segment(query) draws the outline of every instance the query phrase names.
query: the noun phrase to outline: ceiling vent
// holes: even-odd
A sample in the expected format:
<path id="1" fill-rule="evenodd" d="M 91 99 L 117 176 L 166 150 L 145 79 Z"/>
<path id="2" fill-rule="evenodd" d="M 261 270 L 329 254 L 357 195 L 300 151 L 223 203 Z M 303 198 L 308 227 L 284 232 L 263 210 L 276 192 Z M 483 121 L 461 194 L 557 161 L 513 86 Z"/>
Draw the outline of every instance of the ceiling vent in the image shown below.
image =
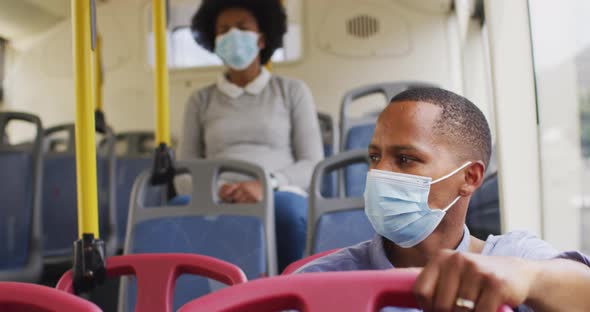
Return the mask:
<path id="1" fill-rule="evenodd" d="M 409 16 L 404 15 L 403 11 L 390 4 L 391 0 L 373 0 L 367 1 L 342 2 L 337 6 L 330 6 L 318 26 L 317 44 L 320 49 L 326 52 L 337 56 L 358 58 L 393 57 L 401 57 L 409 54 L 412 48 L 410 21 Z"/>
<path id="2" fill-rule="evenodd" d="M 375 17 L 368 15 L 358 15 L 346 21 L 347 33 L 352 36 L 359 38 L 364 39 L 371 37 L 375 35 L 379 32 L 380 28 L 379 20 Z"/>

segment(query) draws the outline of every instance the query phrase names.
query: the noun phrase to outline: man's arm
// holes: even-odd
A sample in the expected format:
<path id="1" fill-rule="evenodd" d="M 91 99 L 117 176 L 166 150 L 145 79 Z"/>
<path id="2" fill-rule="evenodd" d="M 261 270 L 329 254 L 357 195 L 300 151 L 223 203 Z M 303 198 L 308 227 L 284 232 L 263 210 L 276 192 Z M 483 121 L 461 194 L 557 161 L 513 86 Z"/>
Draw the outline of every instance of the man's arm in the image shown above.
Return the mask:
<path id="1" fill-rule="evenodd" d="M 539 261 L 530 261 L 519 258 L 486 256 L 444 250 L 427 264 L 418 277 L 415 287 L 415 291 L 420 307 L 427 311 L 484 311 L 495 312 L 503 303 L 514 307 L 524 303 L 537 311 L 590 311 L 590 268 L 573 260 L 559 259 Z M 456 306 L 458 298 L 474 303 L 474 309 Z"/>
<path id="2" fill-rule="evenodd" d="M 540 261 L 532 264 L 536 267 L 537 274 L 525 303 L 536 311 L 590 311 L 590 269 L 586 266 L 582 264 L 571 260 L 561 259 L 554 259 L 556 260 Z"/>

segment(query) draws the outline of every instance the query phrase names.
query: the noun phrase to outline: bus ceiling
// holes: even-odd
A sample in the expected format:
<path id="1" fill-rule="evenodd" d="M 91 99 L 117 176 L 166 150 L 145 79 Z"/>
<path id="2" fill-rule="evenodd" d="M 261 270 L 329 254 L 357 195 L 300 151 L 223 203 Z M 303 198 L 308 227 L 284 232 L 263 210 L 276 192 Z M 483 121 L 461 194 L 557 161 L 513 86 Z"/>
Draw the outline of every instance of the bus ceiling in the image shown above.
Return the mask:
<path id="1" fill-rule="evenodd" d="M 0 0 L 0 36 L 8 40 L 18 40 L 40 33 L 70 17 L 70 0 Z M 97 5 L 108 1 L 106 0 L 99 0 Z"/>
<path id="2" fill-rule="evenodd" d="M 68 0 L 21 0 L 17 1 L 9 0 L 0 0 L 0 36 L 10 40 L 16 40 L 30 36 L 39 33 L 56 24 L 68 17 L 70 12 L 70 5 Z"/>

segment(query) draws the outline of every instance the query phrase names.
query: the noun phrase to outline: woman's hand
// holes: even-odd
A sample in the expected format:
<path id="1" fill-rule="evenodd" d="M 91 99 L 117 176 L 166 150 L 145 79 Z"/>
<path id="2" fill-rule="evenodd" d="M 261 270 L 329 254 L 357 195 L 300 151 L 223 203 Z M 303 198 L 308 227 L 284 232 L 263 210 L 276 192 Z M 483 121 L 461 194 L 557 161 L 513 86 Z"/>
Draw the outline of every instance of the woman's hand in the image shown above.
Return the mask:
<path id="1" fill-rule="evenodd" d="M 219 191 L 219 196 L 222 200 L 226 202 L 237 203 L 254 203 L 262 201 L 262 184 L 258 181 L 249 181 L 245 182 L 232 184 L 223 184 Z"/>
<path id="2" fill-rule="evenodd" d="M 514 307 L 524 303 L 528 297 L 537 275 L 537 267 L 534 262 L 530 262 L 519 258 L 482 256 L 477 254 L 463 253 L 447 250 L 442 250 L 435 258 L 431 259 L 418 276 L 414 289 L 420 307 L 426 311 L 478 311 L 495 312 L 504 304 Z M 473 303 L 473 307 L 469 306 Z"/>

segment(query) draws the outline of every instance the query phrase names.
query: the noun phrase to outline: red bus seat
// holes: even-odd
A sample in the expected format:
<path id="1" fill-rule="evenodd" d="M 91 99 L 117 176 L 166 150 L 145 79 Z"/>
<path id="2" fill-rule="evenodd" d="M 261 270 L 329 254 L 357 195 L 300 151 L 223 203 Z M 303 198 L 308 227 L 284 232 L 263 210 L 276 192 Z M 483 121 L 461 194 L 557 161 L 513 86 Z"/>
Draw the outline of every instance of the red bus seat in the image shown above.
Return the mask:
<path id="1" fill-rule="evenodd" d="M 284 270 L 281 275 L 287 275 L 291 274 L 300 268 L 313 261 L 324 256 L 331 254 L 341 249 L 334 249 L 332 250 L 324 251 L 299 260 L 292 263 L 288 266 Z"/>
<path id="2" fill-rule="evenodd" d="M 101 312 L 101 308 L 90 302 L 67 293 L 48 287 L 28 283 L 8 282 L 0 282 L 0 311 L 5 312 L 18 312 L 22 311 L 33 312 L 46 312 L 65 311 L 88 312 Z"/>
<path id="3" fill-rule="evenodd" d="M 417 308 L 417 302 L 413 292 L 413 287 L 418 273 L 405 270 L 390 270 L 388 271 L 367 271 L 311 273 L 292 275 L 287 275 L 257 280 L 223 289 L 194 300 L 182 307 L 178 312 L 207 312 L 211 311 L 224 312 L 271 312 L 288 310 L 292 309 L 304 312 L 335 311 L 344 312 L 373 312 L 389 306 L 413 308 Z M 513 311 L 504 305 L 499 311 L 504 312 Z"/>
<path id="4" fill-rule="evenodd" d="M 247 281 L 245 274 L 240 268 L 227 262 L 210 257 L 192 254 L 139 254 L 111 257 L 107 259 L 107 276 L 111 278 L 129 275 L 136 276 L 138 286 L 136 311 L 149 312 L 172 312 L 172 306 L 175 283 L 177 278 L 183 274 L 189 274 L 203 276 L 230 285 L 240 284 Z M 70 293 L 74 293 L 71 269 L 59 281 L 56 288 Z"/>

